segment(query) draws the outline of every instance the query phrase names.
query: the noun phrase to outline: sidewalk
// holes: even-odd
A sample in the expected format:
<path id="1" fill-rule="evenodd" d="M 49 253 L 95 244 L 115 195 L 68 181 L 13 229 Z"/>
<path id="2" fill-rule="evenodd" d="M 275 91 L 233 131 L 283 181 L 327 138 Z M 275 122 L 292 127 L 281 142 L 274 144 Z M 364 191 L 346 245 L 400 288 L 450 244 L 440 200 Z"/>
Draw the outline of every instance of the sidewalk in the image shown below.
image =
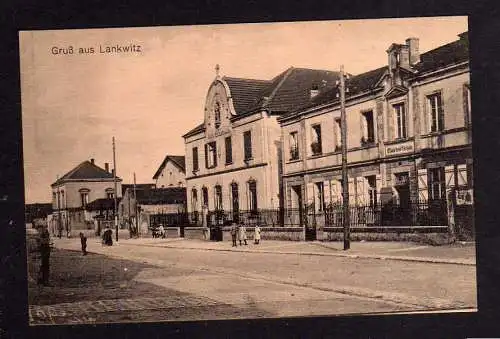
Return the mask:
<path id="1" fill-rule="evenodd" d="M 351 249 L 343 251 L 343 242 L 303 242 L 264 240 L 258 246 L 249 241 L 247 246 L 232 247 L 230 241 L 217 242 L 178 238 L 163 239 L 143 238 L 137 239 L 123 239 L 113 245 L 124 246 L 141 246 L 167 248 L 215 251 L 221 251 L 255 253 L 292 254 L 301 255 L 332 256 L 352 258 L 365 258 L 385 260 L 394 260 L 465 265 L 476 266 L 475 249 L 474 243 L 460 243 L 442 246 L 424 246 L 420 244 L 401 242 L 351 242 Z M 95 239 L 95 242 L 100 244 L 100 240 Z M 62 239 L 57 241 L 65 241 Z"/>

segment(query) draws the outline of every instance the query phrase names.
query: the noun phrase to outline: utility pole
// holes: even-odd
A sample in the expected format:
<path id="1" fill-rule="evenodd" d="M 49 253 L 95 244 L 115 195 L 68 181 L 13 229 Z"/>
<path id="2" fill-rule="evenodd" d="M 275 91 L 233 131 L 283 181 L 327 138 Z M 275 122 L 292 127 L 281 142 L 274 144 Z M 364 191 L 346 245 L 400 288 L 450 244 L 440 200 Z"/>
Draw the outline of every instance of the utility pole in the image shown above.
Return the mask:
<path id="1" fill-rule="evenodd" d="M 135 214 L 135 218 L 136 228 L 137 236 L 139 236 L 138 219 L 138 211 L 137 207 L 138 207 L 136 195 L 136 176 L 135 172 L 133 173 L 134 177 L 134 202 L 135 202 L 134 206 Z"/>
<path id="2" fill-rule="evenodd" d="M 114 216 L 116 235 L 116 240 L 118 243 L 118 225 L 117 204 L 117 192 L 116 171 L 116 166 L 115 145 L 115 139 L 113 135 L 112 139 L 113 153 L 113 165 L 114 169 L 113 171 L 114 191 Z"/>
<path id="3" fill-rule="evenodd" d="M 344 68 L 341 64 L 340 71 L 340 95 L 341 117 L 341 142 L 342 164 L 342 181 L 343 211 L 344 251 L 350 249 L 350 221 L 349 200 L 347 164 L 347 128 L 345 104 L 345 79 Z"/>

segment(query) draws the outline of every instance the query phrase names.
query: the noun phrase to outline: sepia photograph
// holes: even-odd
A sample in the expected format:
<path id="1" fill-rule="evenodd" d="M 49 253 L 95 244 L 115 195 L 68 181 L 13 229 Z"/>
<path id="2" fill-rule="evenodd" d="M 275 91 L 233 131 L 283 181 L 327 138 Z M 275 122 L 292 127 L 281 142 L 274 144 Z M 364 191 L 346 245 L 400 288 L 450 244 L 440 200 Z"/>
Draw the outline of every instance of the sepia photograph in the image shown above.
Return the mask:
<path id="1" fill-rule="evenodd" d="M 156 322 L 391 314 L 477 312 L 476 258 L 468 17 L 464 16 L 114 28 L 19 31 L 27 263 L 29 325 L 51 325 Z"/>

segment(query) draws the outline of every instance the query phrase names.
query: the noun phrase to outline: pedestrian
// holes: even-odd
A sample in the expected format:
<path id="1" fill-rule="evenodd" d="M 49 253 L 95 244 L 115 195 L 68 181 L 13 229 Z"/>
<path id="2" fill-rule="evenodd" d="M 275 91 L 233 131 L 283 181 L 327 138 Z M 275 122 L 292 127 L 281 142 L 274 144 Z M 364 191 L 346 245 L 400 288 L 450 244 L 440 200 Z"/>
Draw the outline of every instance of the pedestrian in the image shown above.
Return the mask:
<path id="1" fill-rule="evenodd" d="M 242 241 L 244 241 L 244 244 L 247 245 L 247 241 L 246 230 L 245 226 L 242 222 L 239 228 L 239 238 L 240 246 L 242 245 Z"/>
<path id="2" fill-rule="evenodd" d="M 40 236 L 40 242 L 39 249 L 41 256 L 41 262 L 38 280 L 39 285 L 49 286 L 50 261 L 50 250 L 51 252 L 50 243 L 50 235 L 48 229 L 42 228 Z"/>
<path id="3" fill-rule="evenodd" d="M 237 228 L 235 224 L 233 223 L 230 230 L 232 241 L 232 245 L 233 247 L 237 247 L 236 237 L 237 235 Z"/>
<path id="4" fill-rule="evenodd" d="M 87 244 L 87 238 L 85 237 L 83 232 L 80 232 L 81 245 L 82 253 L 84 256 L 87 255 L 87 250 L 86 252 Z"/>
<path id="5" fill-rule="evenodd" d="M 160 224 L 159 229 L 159 233 L 161 237 L 161 238 L 165 238 L 165 231 L 163 225 L 164 224 Z"/>
<path id="6" fill-rule="evenodd" d="M 254 237 L 254 242 L 255 244 L 259 244 L 260 240 L 260 238 L 261 230 L 259 225 L 256 225 L 254 232 L 255 232 Z"/>

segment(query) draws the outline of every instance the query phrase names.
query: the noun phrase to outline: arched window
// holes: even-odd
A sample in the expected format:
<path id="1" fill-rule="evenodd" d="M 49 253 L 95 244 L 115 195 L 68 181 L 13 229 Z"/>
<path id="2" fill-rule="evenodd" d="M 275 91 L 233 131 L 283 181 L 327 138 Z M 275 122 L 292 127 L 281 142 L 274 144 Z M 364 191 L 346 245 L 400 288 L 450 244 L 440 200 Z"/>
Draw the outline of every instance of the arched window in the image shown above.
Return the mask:
<path id="1" fill-rule="evenodd" d="M 83 188 L 79 190 L 81 202 L 81 207 L 86 207 L 89 201 L 89 197 L 90 189 L 84 188 Z"/>
<path id="2" fill-rule="evenodd" d="M 249 210 L 252 212 L 256 212 L 258 208 L 257 203 L 257 189 L 256 180 L 252 179 L 248 181 L 248 198 Z"/>
<path id="3" fill-rule="evenodd" d="M 197 211 L 198 204 L 198 200 L 197 191 L 194 187 L 191 192 L 191 203 L 192 211 Z"/>
<path id="4" fill-rule="evenodd" d="M 106 198 L 111 199 L 115 198 L 114 197 L 114 189 L 112 188 L 108 188 L 105 190 Z"/>
<path id="5" fill-rule="evenodd" d="M 203 187 L 202 190 L 202 200 L 203 198 L 202 202 L 204 206 L 208 207 L 208 191 L 207 187 Z"/>
<path id="6" fill-rule="evenodd" d="M 220 103 L 218 102 L 216 102 L 214 108 L 215 125 L 217 129 L 220 125 L 221 123 L 221 110 Z"/>
<path id="7" fill-rule="evenodd" d="M 222 195 L 222 188 L 220 185 L 216 185 L 214 190 L 215 198 L 214 202 L 215 208 L 215 210 L 223 210 Z"/>

